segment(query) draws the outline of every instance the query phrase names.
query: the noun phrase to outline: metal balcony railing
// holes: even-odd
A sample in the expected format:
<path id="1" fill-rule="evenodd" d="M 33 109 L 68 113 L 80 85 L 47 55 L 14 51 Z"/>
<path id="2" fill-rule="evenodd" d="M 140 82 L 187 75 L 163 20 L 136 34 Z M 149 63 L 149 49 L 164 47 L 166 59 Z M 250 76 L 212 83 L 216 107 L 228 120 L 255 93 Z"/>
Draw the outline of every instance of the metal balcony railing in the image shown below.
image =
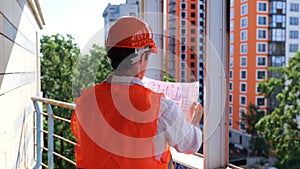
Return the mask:
<path id="1" fill-rule="evenodd" d="M 76 143 L 68 139 L 58 135 L 54 134 L 54 120 L 58 120 L 63 121 L 69 124 L 71 120 L 56 116 L 52 109 L 52 106 L 55 106 L 64 108 L 74 110 L 75 104 L 68 103 L 55 100 L 36 97 L 31 97 L 36 111 L 36 127 L 35 125 L 36 131 L 36 160 L 37 162 L 34 169 L 37 169 L 43 167 L 51 169 L 55 168 L 54 167 L 54 161 L 53 157 L 54 155 L 71 164 L 75 167 L 76 163 L 72 160 L 54 151 L 54 138 L 62 140 L 68 144 L 75 145 Z M 178 153 L 175 149 L 171 149 L 172 157 L 174 162 L 188 168 L 196 169 L 203 168 L 203 156 L 197 153 L 195 154 L 188 154 Z M 43 116 L 48 116 L 48 131 L 43 130 Z M 42 160 L 42 150 L 47 151 L 48 159 L 47 166 Z M 42 145 L 43 135 L 47 133 L 48 140 L 48 144 L 47 148 Z M 40 108 L 39 102 L 46 105 L 47 113 L 43 113 Z"/>

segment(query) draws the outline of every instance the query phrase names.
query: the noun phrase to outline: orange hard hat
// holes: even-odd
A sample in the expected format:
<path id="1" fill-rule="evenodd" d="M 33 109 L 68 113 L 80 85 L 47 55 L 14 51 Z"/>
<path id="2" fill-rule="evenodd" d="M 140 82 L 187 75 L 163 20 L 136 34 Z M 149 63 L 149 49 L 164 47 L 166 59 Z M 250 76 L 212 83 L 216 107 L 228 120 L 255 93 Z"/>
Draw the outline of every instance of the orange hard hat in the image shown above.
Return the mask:
<path id="1" fill-rule="evenodd" d="M 152 30 L 149 25 L 139 18 L 130 16 L 124 16 L 120 18 L 119 18 L 109 29 L 107 37 L 105 41 L 105 46 L 108 47 L 134 48 L 136 49 L 141 48 L 145 48 L 143 47 L 149 46 L 150 50 L 150 52 L 155 53 L 157 53 L 157 48 L 153 39 L 153 35 Z"/>

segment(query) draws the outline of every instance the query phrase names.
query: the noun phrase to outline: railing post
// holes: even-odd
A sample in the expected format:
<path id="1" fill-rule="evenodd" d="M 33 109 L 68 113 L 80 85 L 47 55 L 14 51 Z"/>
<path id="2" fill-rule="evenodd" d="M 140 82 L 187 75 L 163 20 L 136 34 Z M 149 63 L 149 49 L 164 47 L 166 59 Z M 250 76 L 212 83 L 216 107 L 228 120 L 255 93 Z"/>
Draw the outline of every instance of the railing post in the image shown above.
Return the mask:
<path id="1" fill-rule="evenodd" d="M 40 168 L 42 161 L 42 156 L 41 141 L 42 137 L 41 139 L 42 129 L 41 116 L 41 112 L 37 101 L 33 101 L 36 112 L 36 131 L 37 129 L 36 134 L 37 132 L 36 142 L 37 146 L 36 144 L 37 162 L 34 168 L 35 169 L 36 169 Z"/>
<path id="2" fill-rule="evenodd" d="M 48 116 L 48 167 L 49 169 L 53 169 L 53 149 L 54 151 L 53 146 L 54 148 L 53 144 L 54 140 L 53 142 L 54 126 L 53 112 L 50 104 L 48 104 L 46 105 Z"/>

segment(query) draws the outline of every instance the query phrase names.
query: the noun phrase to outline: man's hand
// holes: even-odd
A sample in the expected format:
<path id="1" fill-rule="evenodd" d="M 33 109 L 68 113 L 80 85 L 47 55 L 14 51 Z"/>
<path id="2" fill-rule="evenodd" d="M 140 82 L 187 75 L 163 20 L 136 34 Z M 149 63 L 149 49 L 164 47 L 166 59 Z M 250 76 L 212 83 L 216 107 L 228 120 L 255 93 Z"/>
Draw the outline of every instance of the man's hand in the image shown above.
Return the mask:
<path id="1" fill-rule="evenodd" d="M 190 108 L 190 113 L 192 118 L 191 123 L 193 125 L 197 127 L 199 127 L 200 123 L 200 121 L 204 112 L 204 110 L 202 106 L 202 105 L 197 102 L 194 102 Z"/>

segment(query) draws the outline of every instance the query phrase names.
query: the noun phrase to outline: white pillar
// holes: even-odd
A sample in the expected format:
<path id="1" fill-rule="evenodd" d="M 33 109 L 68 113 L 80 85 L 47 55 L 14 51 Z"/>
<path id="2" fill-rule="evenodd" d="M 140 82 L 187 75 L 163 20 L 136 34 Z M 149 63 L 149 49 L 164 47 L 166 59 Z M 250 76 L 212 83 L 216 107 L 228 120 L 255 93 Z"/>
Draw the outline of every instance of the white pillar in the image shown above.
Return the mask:
<path id="1" fill-rule="evenodd" d="M 163 50 L 163 0 L 141 0 L 141 15 L 144 20 L 150 25 L 154 34 L 154 38 L 156 45 L 158 49 L 159 50 L 157 55 L 152 54 L 152 55 L 149 59 L 149 64 L 146 72 L 146 76 L 152 78 L 152 79 L 163 80 L 163 59 L 164 61 Z"/>
<path id="2" fill-rule="evenodd" d="M 228 124 L 226 124 L 227 120 L 228 98 L 227 86 L 228 82 L 227 78 L 228 66 L 228 42 L 227 29 L 228 25 L 227 16 L 228 11 L 227 6 L 228 0 L 206 0 L 206 40 L 205 63 L 206 68 L 205 79 L 205 100 L 204 143 L 204 169 L 210 169 L 224 167 L 228 165 Z"/>

